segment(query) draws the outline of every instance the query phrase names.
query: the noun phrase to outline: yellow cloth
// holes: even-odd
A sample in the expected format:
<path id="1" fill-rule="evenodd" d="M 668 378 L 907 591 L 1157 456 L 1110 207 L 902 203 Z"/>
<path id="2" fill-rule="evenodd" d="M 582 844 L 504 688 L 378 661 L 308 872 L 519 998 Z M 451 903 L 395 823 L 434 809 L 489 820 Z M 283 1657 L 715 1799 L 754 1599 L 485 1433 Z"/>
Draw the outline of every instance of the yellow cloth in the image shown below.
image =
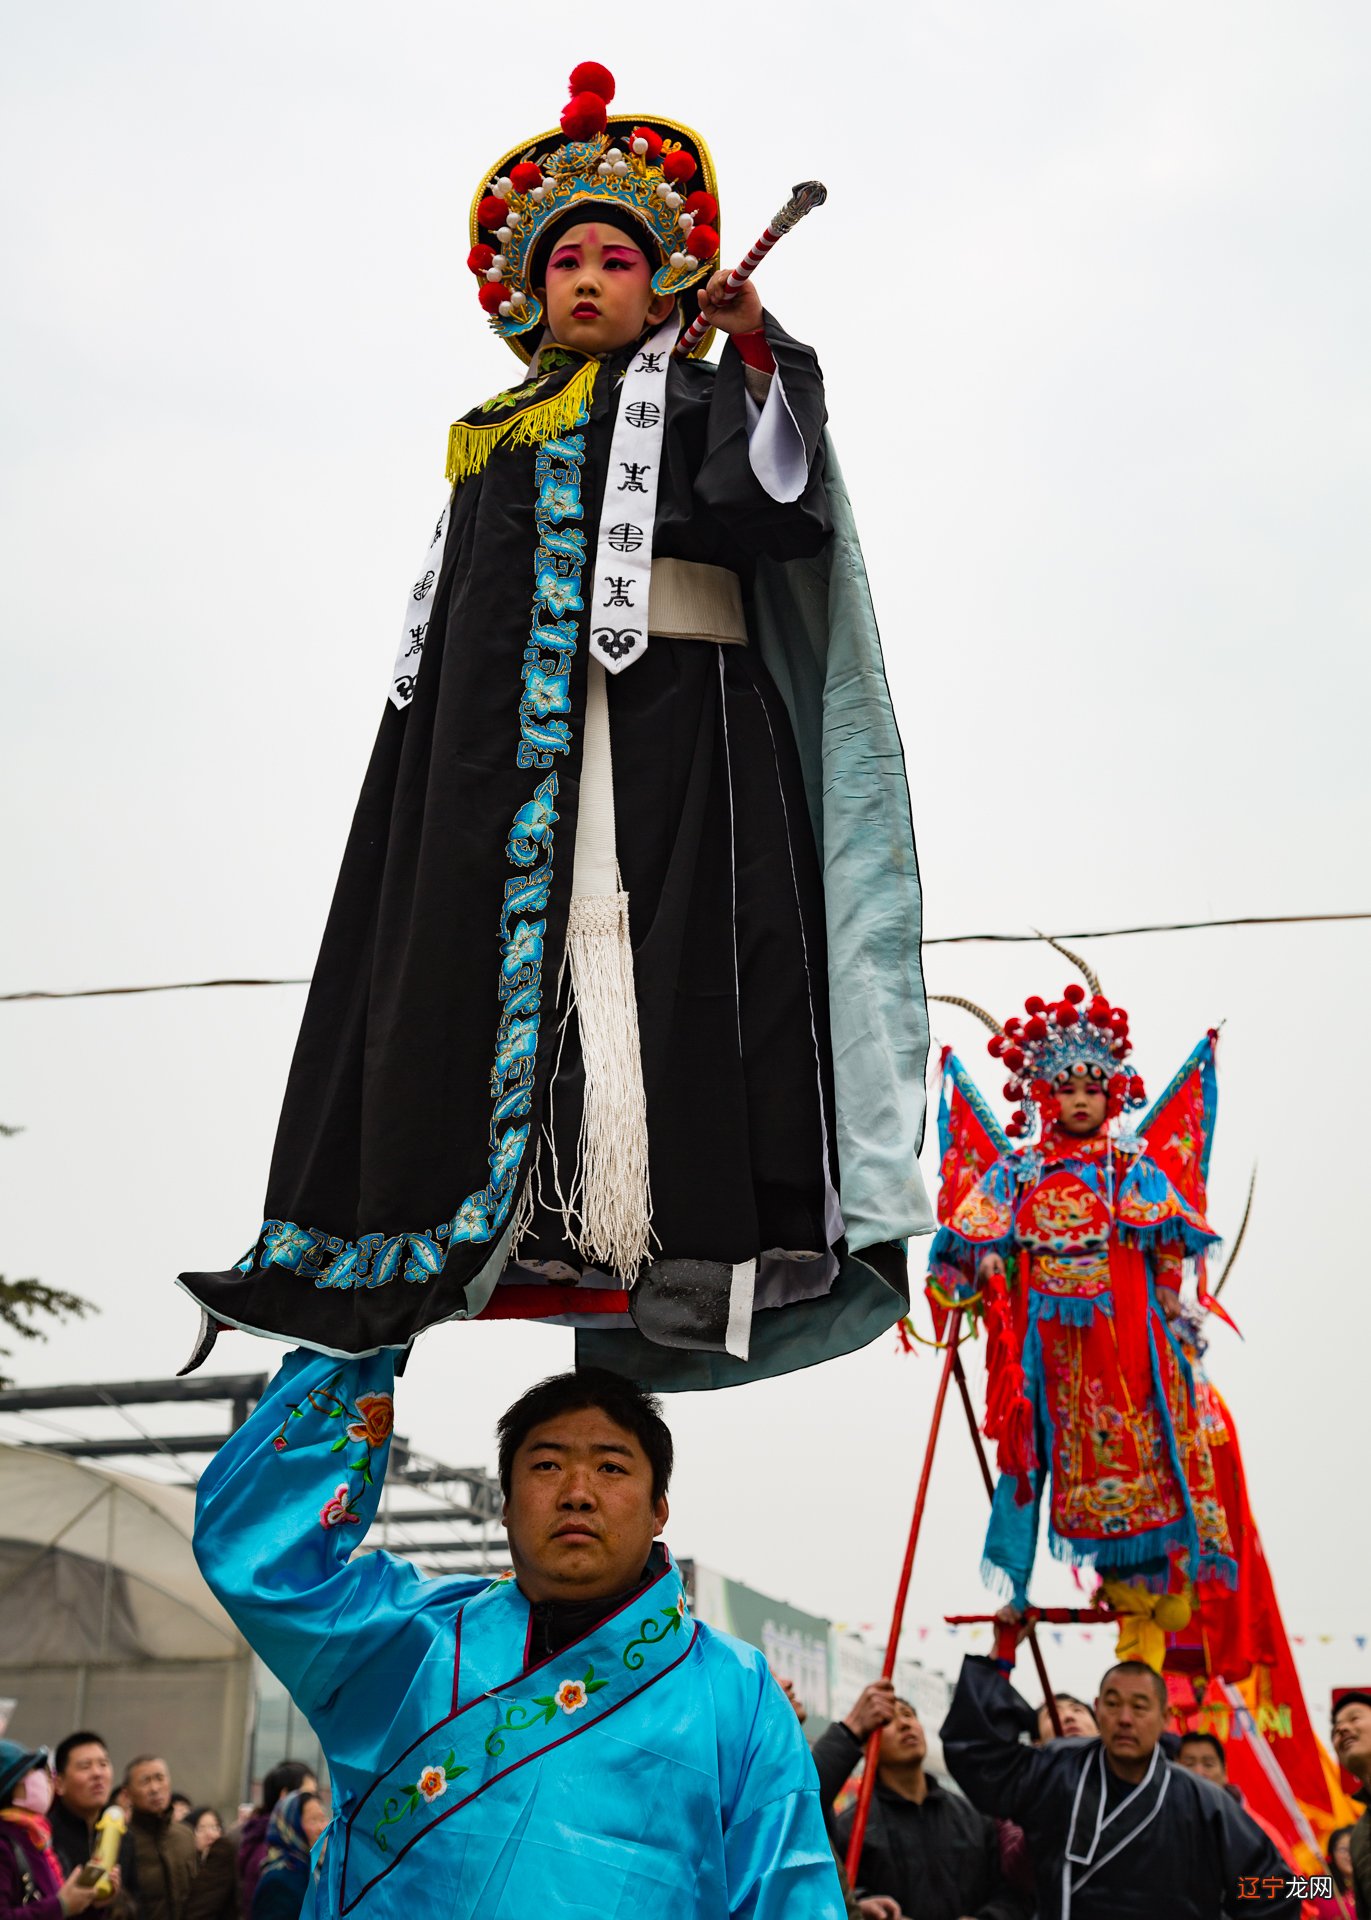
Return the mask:
<path id="1" fill-rule="evenodd" d="M 1110 1605 L 1119 1616 L 1116 1655 L 1118 1661 L 1141 1661 L 1160 1674 L 1165 1658 L 1167 1633 L 1181 1631 L 1189 1622 L 1192 1610 L 1190 1588 L 1179 1594 L 1153 1594 L 1142 1586 L 1107 1579 L 1103 1584 L 1103 1592 Z"/>

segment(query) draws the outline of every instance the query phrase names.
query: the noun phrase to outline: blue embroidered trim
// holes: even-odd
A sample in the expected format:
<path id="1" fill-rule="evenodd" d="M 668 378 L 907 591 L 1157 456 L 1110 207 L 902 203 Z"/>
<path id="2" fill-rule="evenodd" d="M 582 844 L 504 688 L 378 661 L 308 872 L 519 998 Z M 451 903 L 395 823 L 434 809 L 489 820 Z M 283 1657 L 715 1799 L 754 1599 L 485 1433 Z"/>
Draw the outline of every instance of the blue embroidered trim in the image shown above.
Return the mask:
<path id="1" fill-rule="evenodd" d="M 392 1235 L 365 1234 L 352 1241 L 277 1219 L 262 1223 L 260 1267 L 279 1266 L 312 1278 L 318 1287 L 379 1287 L 403 1273 L 404 1280 L 423 1285 L 441 1273 L 452 1246 L 462 1242 L 484 1244 L 498 1236 L 512 1209 L 517 1177 L 531 1129 L 532 1092 L 539 1037 L 545 917 L 551 889 L 558 786 L 556 772 L 549 772 L 511 821 L 504 854 L 517 873 L 506 881 L 501 916 L 500 1013 L 491 1078 L 492 1105 L 487 1185 L 462 1201 L 453 1219 L 430 1230 Z M 584 434 L 574 433 L 542 442 L 536 457 L 534 588 L 529 643 L 524 650 L 516 764 L 522 769 L 550 769 L 554 755 L 570 751 L 570 723 L 553 716 L 571 712 L 569 680 L 579 632 L 573 615 L 584 608 L 581 585 L 586 553 L 586 533 L 562 523 L 582 519 L 581 474 L 585 452 Z M 252 1272 L 257 1249 L 239 1263 L 239 1272 Z"/>

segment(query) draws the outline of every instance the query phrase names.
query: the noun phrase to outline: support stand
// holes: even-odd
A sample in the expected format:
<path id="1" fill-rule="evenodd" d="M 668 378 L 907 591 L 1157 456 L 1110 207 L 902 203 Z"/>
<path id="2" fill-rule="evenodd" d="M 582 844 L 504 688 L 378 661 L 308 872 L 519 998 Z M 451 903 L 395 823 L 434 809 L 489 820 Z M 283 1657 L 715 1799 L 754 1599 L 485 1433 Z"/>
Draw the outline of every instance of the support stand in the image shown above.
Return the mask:
<path id="1" fill-rule="evenodd" d="M 947 1319 L 944 1346 L 946 1355 L 939 1381 L 882 1671 L 883 1680 L 893 1676 L 905 1608 L 949 1383 L 955 1379 L 966 1415 L 987 1495 L 993 1499 L 994 1484 L 976 1420 L 958 1348 L 963 1309 L 953 1308 Z M 881 1734 L 879 1727 L 870 1735 L 845 1865 L 849 1881 L 855 1886 L 876 1779 Z M 1056 1736 L 1060 1737 L 1063 1728 L 1034 1629 L 1030 1625 L 1027 1635 Z"/>

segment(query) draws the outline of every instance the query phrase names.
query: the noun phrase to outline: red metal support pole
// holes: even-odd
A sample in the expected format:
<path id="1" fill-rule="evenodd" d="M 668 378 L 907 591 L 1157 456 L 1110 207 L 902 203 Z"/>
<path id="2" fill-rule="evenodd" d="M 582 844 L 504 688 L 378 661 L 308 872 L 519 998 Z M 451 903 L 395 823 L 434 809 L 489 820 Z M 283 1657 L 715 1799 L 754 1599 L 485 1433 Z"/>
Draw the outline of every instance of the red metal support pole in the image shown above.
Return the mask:
<path id="1" fill-rule="evenodd" d="M 948 1319 L 946 1331 L 946 1357 L 939 1382 L 899 1585 L 897 1592 L 882 1673 L 884 1680 L 893 1677 L 904 1613 L 929 1486 L 932 1464 L 950 1380 L 958 1364 L 957 1349 L 962 1311 L 956 1308 Z M 848 1880 L 855 1886 L 875 1784 L 881 1733 L 878 1727 L 868 1741 L 863 1772 L 846 1861 Z"/>

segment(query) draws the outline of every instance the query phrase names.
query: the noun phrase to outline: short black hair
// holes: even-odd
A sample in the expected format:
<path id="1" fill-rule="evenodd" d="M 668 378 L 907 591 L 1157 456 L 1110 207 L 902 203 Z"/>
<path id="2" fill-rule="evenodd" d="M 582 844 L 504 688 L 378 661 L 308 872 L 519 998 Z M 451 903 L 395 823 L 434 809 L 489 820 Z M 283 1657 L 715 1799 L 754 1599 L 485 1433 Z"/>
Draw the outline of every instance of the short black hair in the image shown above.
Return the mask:
<path id="1" fill-rule="evenodd" d="M 1059 1705 L 1071 1705 L 1090 1713 L 1093 1718 L 1093 1709 L 1090 1704 L 1067 1692 L 1057 1691 L 1052 1696 L 1052 1700 Z M 1048 1711 L 1050 1718 L 1049 1702 L 1045 1700 L 1038 1710 L 1040 1714 Z"/>
<path id="2" fill-rule="evenodd" d="M 1211 1732 L 1192 1730 L 1182 1734 L 1179 1744 L 1182 1750 L 1188 1745 L 1204 1744 L 1212 1748 L 1221 1764 L 1226 1767 L 1226 1748 L 1221 1739 Z"/>
<path id="3" fill-rule="evenodd" d="M 1125 1660 L 1116 1663 L 1108 1669 L 1102 1677 L 1100 1684 L 1101 1693 L 1112 1675 L 1120 1672 L 1145 1674 L 1151 1684 L 1160 1705 L 1165 1710 L 1168 1704 L 1168 1697 L 1165 1683 L 1161 1675 L 1145 1662 L 1138 1660 Z"/>
<path id="4" fill-rule="evenodd" d="M 588 1368 L 549 1376 L 528 1390 L 505 1411 L 497 1423 L 499 1480 L 504 1498 L 509 1499 L 514 1457 L 531 1430 L 562 1413 L 594 1409 L 602 1412 L 639 1442 L 651 1466 L 653 1503 L 667 1494 L 674 1460 L 674 1445 L 657 1398 L 627 1378 L 604 1369 Z"/>
<path id="5" fill-rule="evenodd" d="M 108 1754 L 108 1746 L 101 1734 L 89 1730 L 81 1730 L 68 1735 L 56 1747 L 53 1759 L 53 1772 L 58 1776 L 64 1774 L 72 1753 L 78 1748 L 87 1745 L 97 1745 Z"/>
<path id="6" fill-rule="evenodd" d="M 1345 1708 L 1352 1705 L 1361 1705 L 1371 1709 L 1371 1692 L 1360 1690 L 1350 1690 L 1334 1702 L 1331 1712 L 1331 1723 L 1335 1725 L 1339 1714 Z"/>
<path id="7" fill-rule="evenodd" d="M 264 1777 L 262 1788 L 262 1801 L 259 1811 L 264 1814 L 269 1814 L 287 1793 L 300 1790 L 305 1779 L 315 1775 L 315 1770 L 305 1763 L 287 1758 L 276 1765 Z"/>

